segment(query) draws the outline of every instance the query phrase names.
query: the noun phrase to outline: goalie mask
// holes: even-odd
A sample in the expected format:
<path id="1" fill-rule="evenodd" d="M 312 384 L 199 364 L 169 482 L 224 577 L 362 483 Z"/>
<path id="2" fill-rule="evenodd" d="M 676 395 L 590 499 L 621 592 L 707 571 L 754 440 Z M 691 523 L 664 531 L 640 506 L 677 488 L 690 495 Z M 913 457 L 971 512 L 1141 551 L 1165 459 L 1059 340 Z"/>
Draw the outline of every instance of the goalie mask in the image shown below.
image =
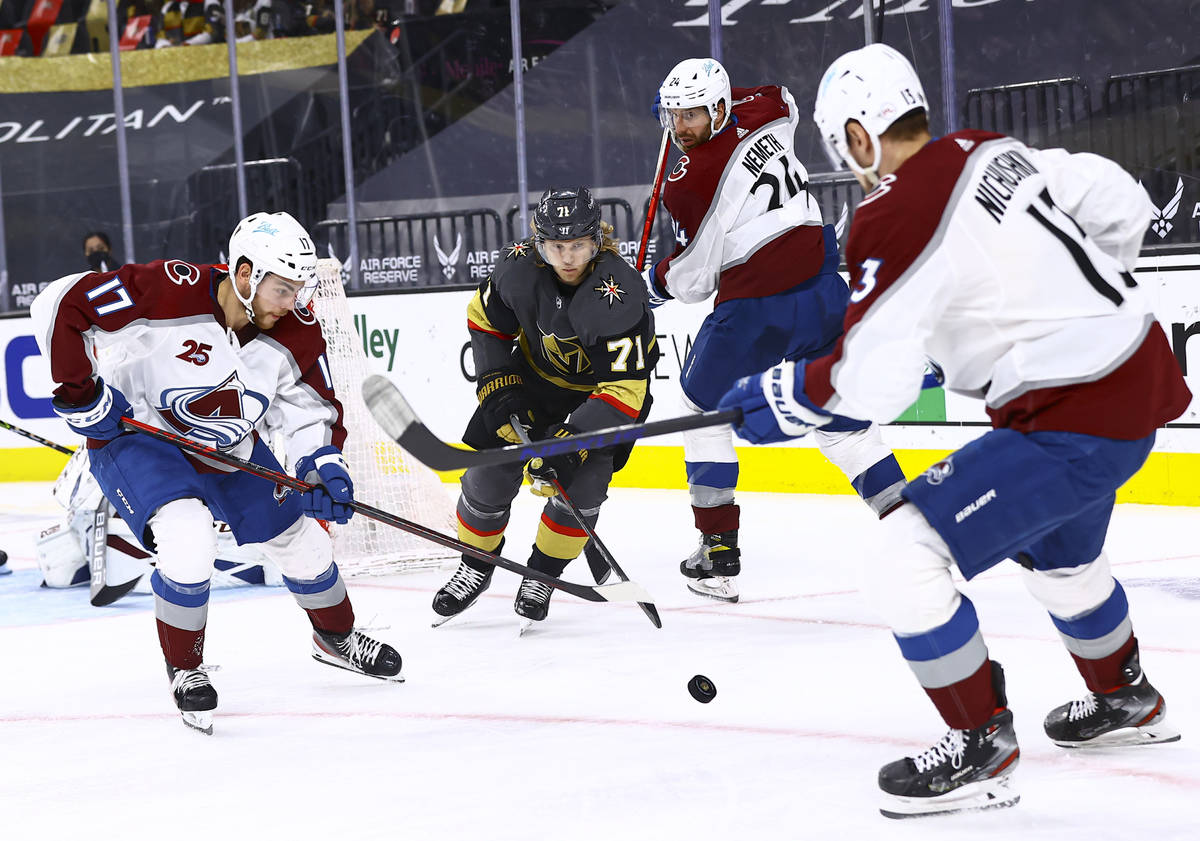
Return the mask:
<path id="1" fill-rule="evenodd" d="M 269 213 L 262 212 L 251 215 L 240 221 L 232 233 L 229 244 L 228 261 L 231 279 L 235 277 L 239 263 L 243 259 L 249 262 L 252 268 L 247 296 L 242 295 L 235 280 L 232 290 L 245 309 L 248 317 L 253 321 L 254 315 L 251 303 L 263 278 L 269 273 L 303 285 L 295 300 L 294 309 L 305 314 L 317 287 L 317 255 L 313 241 L 302 225 L 286 212 Z"/>
<path id="2" fill-rule="evenodd" d="M 583 186 L 572 189 L 548 189 L 542 195 L 534 212 L 532 221 L 535 245 L 543 261 L 551 263 L 543 247 L 546 241 L 566 241 L 589 237 L 593 239 L 595 246 L 592 257 L 597 253 L 602 245 L 601 217 L 599 208 L 589 190 Z"/>
<path id="3" fill-rule="evenodd" d="M 722 99 L 725 103 L 726 121 L 731 113 L 732 103 L 731 85 L 728 74 L 721 63 L 711 58 L 692 58 L 680 62 L 667 75 L 659 89 L 659 118 L 663 128 L 671 132 L 672 140 L 681 151 L 686 151 L 675 137 L 669 110 L 683 110 L 695 108 L 705 108 L 710 118 L 710 131 L 713 136 L 720 130 L 717 105 Z"/>
<path id="4" fill-rule="evenodd" d="M 814 119 L 820 131 L 825 149 L 833 165 L 840 169 L 843 163 L 874 186 L 878 181 L 877 171 L 881 160 L 880 137 L 892 124 L 913 111 L 927 109 L 927 102 L 921 83 L 909 61 L 895 49 L 882 44 L 873 44 L 842 55 L 828 68 L 819 85 L 814 111 Z M 852 119 L 860 123 L 872 141 L 875 158 L 869 167 L 860 167 L 851 154 L 846 135 L 846 123 Z"/>

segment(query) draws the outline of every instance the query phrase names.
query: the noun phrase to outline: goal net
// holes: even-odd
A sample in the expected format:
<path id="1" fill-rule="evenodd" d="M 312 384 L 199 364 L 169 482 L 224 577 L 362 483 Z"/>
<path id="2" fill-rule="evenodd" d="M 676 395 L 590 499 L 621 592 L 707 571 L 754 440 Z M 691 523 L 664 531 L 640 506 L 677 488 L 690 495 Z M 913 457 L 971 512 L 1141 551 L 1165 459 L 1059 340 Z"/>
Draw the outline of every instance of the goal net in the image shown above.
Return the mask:
<path id="1" fill-rule="evenodd" d="M 318 287 L 312 306 L 321 326 L 327 346 L 327 357 L 336 395 L 342 403 L 348 435 L 344 452 L 354 484 L 356 500 L 453 536 L 456 530 L 452 501 L 438 475 L 403 451 L 376 423 L 361 397 L 361 382 L 370 373 L 343 287 L 342 266 L 336 259 L 318 260 Z M 392 574 L 442 566 L 447 559 L 459 557 L 453 551 L 359 514 L 344 525 L 330 524 L 338 567 L 347 575 Z"/>

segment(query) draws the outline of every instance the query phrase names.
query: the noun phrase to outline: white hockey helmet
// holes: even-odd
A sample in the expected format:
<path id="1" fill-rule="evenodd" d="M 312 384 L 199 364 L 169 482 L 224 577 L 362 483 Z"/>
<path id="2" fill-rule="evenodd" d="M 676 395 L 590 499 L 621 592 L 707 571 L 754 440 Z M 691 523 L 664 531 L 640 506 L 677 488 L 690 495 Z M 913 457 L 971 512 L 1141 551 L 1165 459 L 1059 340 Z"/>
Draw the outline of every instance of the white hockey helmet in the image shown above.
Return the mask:
<path id="1" fill-rule="evenodd" d="M 235 276 L 239 261 L 244 259 L 250 262 L 252 269 L 248 296 L 243 297 L 234 282 L 234 292 L 245 308 L 249 317 L 254 318 L 251 304 L 259 284 L 268 272 L 291 281 L 303 283 L 303 288 L 297 296 L 295 308 L 306 309 L 317 287 L 317 253 L 312 239 L 302 225 L 286 212 L 267 213 L 261 212 L 252 214 L 239 222 L 232 233 L 229 244 L 228 263 L 231 277 Z"/>
<path id="2" fill-rule="evenodd" d="M 728 74 L 720 62 L 712 58 L 690 58 L 679 63 L 669 71 L 659 89 L 659 116 L 661 124 L 668 130 L 672 127 L 667 109 L 683 109 L 703 107 L 709 112 L 711 132 L 715 135 L 719 129 L 717 122 L 717 104 L 723 99 L 726 105 L 726 120 L 730 115 L 732 107 L 731 85 Z"/>
<path id="3" fill-rule="evenodd" d="M 911 63 L 895 49 L 877 43 L 843 54 L 830 65 L 819 84 L 813 116 L 831 161 L 838 168 L 844 162 L 852 171 L 866 177 L 871 184 L 878 182 L 877 171 L 881 156 L 879 137 L 898 119 L 917 109 L 928 110 L 926 98 L 920 81 Z M 870 136 L 874 149 L 874 160 L 870 167 L 860 167 L 849 152 L 845 127 L 850 119 L 859 122 Z"/>

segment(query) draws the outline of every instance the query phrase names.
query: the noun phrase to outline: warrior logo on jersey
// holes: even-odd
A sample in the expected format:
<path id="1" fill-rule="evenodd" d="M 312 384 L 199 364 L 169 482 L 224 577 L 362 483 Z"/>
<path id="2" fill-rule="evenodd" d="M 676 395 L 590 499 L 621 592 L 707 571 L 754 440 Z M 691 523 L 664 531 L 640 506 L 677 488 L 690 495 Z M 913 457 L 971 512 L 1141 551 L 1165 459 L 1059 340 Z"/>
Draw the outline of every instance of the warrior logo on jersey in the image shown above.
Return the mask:
<path id="1" fill-rule="evenodd" d="M 615 280 L 613 276 L 609 275 L 599 286 L 593 288 L 595 292 L 599 293 L 599 297 L 606 299 L 610 309 L 614 303 L 622 303 L 622 295 L 626 293 Z"/>
<path id="2" fill-rule="evenodd" d="M 924 474 L 929 485 L 939 485 L 946 479 L 953 475 L 954 471 L 952 457 L 948 456 L 945 459 L 936 463 L 927 469 Z"/>
<path id="3" fill-rule="evenodd" d="M 436 233 L 434 235 L 433 242 L 439 262 L 442 267 L 442 272 L 447 280 L 453 277 L 462 247 L 462 235 L 461 232 L 457 234 L 455 246 L 448 257 L 440 246 Z"/>
<path id="4" fill-rule="evenodd" d="M 590 361 L 577 337 L 561 338 L 552 333 L 542 335 L 541 340 L 544 357 L 557 369 L 564 374 L 575 375 L 587 373 L 591 370 Z"/>
<path id="5" fill-rule="evenodd" d="M 529 248 L 528 242 L 513 242 L 508 248 L 508 253 L 505 257 L 512 258 L 520 258 L 525 256 Z"/>
<path id="6" fill-rule="evenodd" d="M 157 408 L 161 417 L 182 434 L 222 449 L 230 448 L 250 434 L 267 409 L 268 401 L 264 395 L 248 390 L 234 372 L 216 387 L 198 386 L 167 389 L 161 394 L 161 403 Z"/>

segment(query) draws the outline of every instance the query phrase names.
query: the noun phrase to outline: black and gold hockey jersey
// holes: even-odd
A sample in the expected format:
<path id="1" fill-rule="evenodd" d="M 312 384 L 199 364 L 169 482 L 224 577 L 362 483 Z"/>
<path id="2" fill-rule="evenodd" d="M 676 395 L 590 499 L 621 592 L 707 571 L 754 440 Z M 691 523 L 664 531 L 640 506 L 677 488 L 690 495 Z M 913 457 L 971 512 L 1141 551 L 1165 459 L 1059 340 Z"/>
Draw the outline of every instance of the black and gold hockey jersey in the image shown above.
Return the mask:
<path id="1" fill-rule="evenodd" d="M 468 306 L 468 321 L 477 373 L 513 365 L 517 360 L 545 384 L 576 393 L 581 401 L 570 413 L 570 423 L 583 432 L 638 420 L 649 406 L 648 383 L 659 354 L 651 311 L 640 275 L 618 255 L 603 249 L 593 261 L 591 272 L 574 288 L 559 282 L 553 268 L 542 261 L 530 239 L 510 244 L 489 278 L 482 283 Z"/>

